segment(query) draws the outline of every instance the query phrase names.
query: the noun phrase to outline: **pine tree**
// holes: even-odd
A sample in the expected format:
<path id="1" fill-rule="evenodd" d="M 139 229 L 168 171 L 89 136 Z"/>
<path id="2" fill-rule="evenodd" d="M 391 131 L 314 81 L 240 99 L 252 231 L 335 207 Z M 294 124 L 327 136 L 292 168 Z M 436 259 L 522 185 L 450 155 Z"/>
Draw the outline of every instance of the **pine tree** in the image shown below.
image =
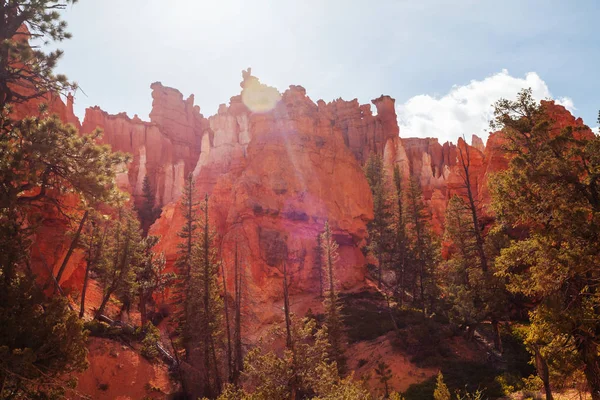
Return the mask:
<path id="1" fill-rule="evenodd" d="M 375 373 L 378 377 L 379 381 L 384 385 L 384 398 L 389 398 L 390 395 L 388 382 L 392 379 L 393 375 L 392 376 L 392 371 L 389 366 L 385 361 L 380 361 L 375 369 Z"/>
<path id="2" fill-rule="evenodd" d="M 511 157 L 508 169 L 497 174 L 490 184 L 494 209 L 503 225 L 526 233 L 511 242 L 496 260 L 499 274 L 509 280 L 508 289 L 536 300 L 536 318 L 532 318 L 531 330 L 542 325 L 554 332 L 572 337 L 578 360 L 585 366 L 584 372 L 594 400 L 600 399 L 600 305 L 598 287 L 600 276 L 600 184 L 600 139 L 590 133 L 585 127 L 567 126 L 561 129 L 544 104 L 535 103 L 530 89 L 521 92 L 515 101 L 502 99 L 495 104 L 495 125 L 501 128 L 506 143 L 505 148 Z"/>
<path id="3" fill-rule="evenodd" d="M 179 206 L 182 212 L 185 222 L 177 236 L 183 240 L 178 245 L 178 255 L 175 264 L 177 276 L 177 280 L 173 297 L 176 310 L 176 318 L 180 327 L 185 325 L 186 312 L 181 307 L 188 296 L 189 284 L 191 276 L 191 270 L 192 256 L 194 244 L 198 238 L 199 204 L 192 174 L 189 174 L 185 182 Z"/>
<path id="4" fill-rule="evenodd" d="M 437 376 L 436 382 L 436 386 L 433 394 L 434 400 L 449 400 L 451 399 L 451 395 L 449 390 L 443 379 L 443 375 L 442 375 L 441 371 L 440 371 Z"/>
<path id="5" fill-rule="evenodd" d="M 236 243 L 236 251 L 234 269 L 234 301 L 235 305 L 234 312 L 234 333 L 233 337 L 234 343 L 234 354 L 233 377 L 233 382 L 234 384 L 238 382 L 240 374 L 243 369 L 242 331 L 242 299 L 243 277 L 241 263 L 238 252 L 238 248 Z"/>
<path id="6" fill-rule="evenodd" d="M 138 213 L 144 236 L 146 236 L 150 227 L 156 220 L 160 215 L 160 209 L 157 209 L 154 205 L 155 201 L 154 200 L 155 195 L 150 183 L 149 177 L 146 175 L 143 180 L 142 191 L 142 203 L 138 209 Z"/>
<path id="7" fill-rule="evenodd" d="M 495 349 L 502 354 L 502 344 L 499 328 L 499 320 L 505 316 L 508 303 L 508 294 L 505 287 L 505 279 L 497 276 L 494 262 L 496 256 L 504 245 L 504 233 L 501 228 L 496 227 L 486 234 L 485 239 L 486 269 L 482 267 L 477 241 L 477 237 L 473 234 L 472 211 L 467 201 L 455 194 L 449 201 L 445 217 L 446 226 L 444 237 L 447 243 L 451 245 L 448 259 L 441 269 L 440 275 L 445 284 L 446 297 L 451 305 L 451 317 L 461 324 L 467 327 L 468 338 L 472 339 L 477 325 L 486 320 L 491 320 L 493 329 Z"/>
<path id="8" fill-rule="evenodd" d="M 322 233 L 318 233 L 316 240 L 316 245 L 314 248 L 314 268 L 315 272 L 318 277 L 319 281 L 319 296 L 323 298 L 325 288 L 324 285 L 324 281 L 323 256 L 323 252 L 321 238 Z"/>
<path id="9" fill-rule="evenodd" d="M 372 152 L 369 156 L 364 168 L 365 175 L 370 186 L 373 198 L 373 208 L 374 216 L 373 220 L 369 222 L 367 226 L 369 234 L 369 249 L 372 255 L 376 257 L 378 261 L 377 280 L 379 289 L 382 285 L 382 278 L 384 267 L 390 262 L 391 249 L 393 245 L 393 233 L 391 229 L 391 215 L 389 197 L 389 191 L 386 180 L 384 165 L 382 157 Z"/>
<path id="10" fill-rule="evenodd" d="M 437 263 L 438 254 L 437 245 L 434 241 L 428 222 L 429 217 L 427 208 L 423 200 L 421 187 L 419 182 L 414 178 L 410 180 L 407 195 L 407 213 L 409 221 L 410 243 L 410 249 L 413 266 L 412 275 L 413 299 L 419 298 L 423 315 L 427 310 L 427 302 L 431 303 L 429 309 L 434 308 L 432 304 L 437 295 L 437 289 L 434 280 L 433 271 L 434 267 Z M 417 289 L 419 293 L 417 297 Z"/>
<path id="11" fill-rule="evenodd" d="M 109 224 L 107 220 L 108 217 L 94 212 L 91 216 L 87 229 L 82 240 L 84 244 L 86 266 L 83 284 L 81 293 L 81 297 L 79 317 L 83 318 L 85 310 L 86 294 L 89 281 L 90 273 L 95 270 L 102 263 L 102 259 L 105 255 L 105 245 L 107 240 L 107 236 Z"/>
<path id="12" fill-rule="evenodd" d="M 83 322 L 77 318 L 76 314 L 68 309 L 66 297 L 56 296 L 48 299 L 30 274 L 20 273 L 18 278 L 7 284 L 4 280 L 0 280 L 0 399 L 38 399 L 61 398 L 76 387 L 75 373 L 85 370 L 87 366 L 86 355 L 87 332 L 83 329 Z"/>
<path id="13" fill-rule="evenodd" d="M 156 254 L 153 250 L 159 240 L 159 236 L 148 236 L 143 241 L 143 257 L 141 265 L 137 272 L 136 278 L 138 290 L 139 309 L 141 317 L 141 325 L 145 326 L 148 319 L 148 304 L 152 302 L 155 294 L 163 293 L 166 288 L 175 280 L 176 276 L 173 272 L 165 272 L 166 266 L 166 260 L 164 254 Z"/>
<path id="14" fill-rule="evenodd" d="M 340 372 L 345 371 L 345 360 L 342 339 L 343 341 L 343 330 L 342 311 L 338 296 L 336 275 L 335 268 L 339 259 L 338 250 L 338 245 L 334 239 L 328 222 L 326 222 L 321 239 L 322 248 L 324 263 L 323 262 L 326 289 L 325 294 L 324 306 L 325 314 L 325 322 L 331 347 L 331 356 L 332 360 L 336 361 Z"/>
<path id="15" fill-rule="evenodd" d="M 198 225 L 199 233 L 197 238 L 192 247 L 190 275 L 184 302 L 185 322 L 182 330 L 187 362 L 202 374 L 200 383 L 192 378 L 189 387 L 192 394 L 196 396 L 202 396 L 213 397 L 219 394 L 221 386 L 218 351 L 222 340 L 223 329 L 221 317 L 223 305 L 218 281 L 219 263 L 217 259 L 216 234 L 210 224 L 208 194 L 200 206 L 201 217 Z M 203 386 L 194 389 L 199 383 Z"/>
<path id="16" fill-rule="evenodd" d="M 295 356 L 290 349 L 286 349 L 281 356 L 276 354 L 268 343 L 264 343 L 249 351 L 245 359 L 244 377 L 250 392 L 230 386 L 223 393 L 218 400 L 261 399 L 278 399 L 287 400 L 295 398 L 310 398 L 316 400 L 354 399 L 373 400 L 367 390 L 359 384 L 353 381 L 352 376 L 342 380 L 338 372 L 336 364 L 330 361 L 328 333 L 325 327 L 318 329 L 315 320 L 306 318 L 299 320 L 291 313 L 291 333 L 294 344 Z M 281 330 L 276 330 L 276 338 L 287 335 Z"/>
<path id="17" fill-rule="evenodd" d="M 32 1 L 24 0 L 0 1 L 0 14 L 4 20 L 0 27 L 0 112 L 8 104 L 15 104 L 20 103 L 49 94 L 64 93 L 68 90 L 74 90 L 78 86 L 69 82 L 64 75 L 55 75 L 53 70 L 63 53 L 60 49 L 45 53 L 40 47 L 31 47 L 28 43 L 29 38 L 40 39 L 46 44 L 53 42 L 59 42 L 72 36 L 66 31 L 67 25 L 61 18 L 59 11 L 76 2 L 72 0 L 55 1 L 51 0 Z M 26 27 L 28 31 L 20 30 L 22 26 Z"/>
<path id="18" fill-rule="evenodd" d="M 406 230 L 405 205 L 404 199 L 405 195 L 403 186 L 402 177 L 398 166 L 394 165 L 393 178 L 395 193 L 394 192 L 395 208 L 392 213 L 393 219 L 393 224 L 395 232 L 395 238 L 393 246 L 393 264 L 396 276 L 396 284 L 394 290 L 394 295 L 401 306 L 403 304 L 406 287 L 406 274 L 407 264 L 409 260 L 408 249 L 408 236 Z"/>
<path id="19" fill-rule="evenodd" d="M 137 289 L 136 274 L 143 262 L 144 248 L 138 219 L 132 210 L 122 206 L 118 211 L 118 215 L 109 228 L 106 259 L 98 266 L 99 280 L 103 286 L 103 297 L 100 305 L 96 312 L 96 318 L 103 314 L 109 299 L 114 293 L 120 298 L 126 308 L 130 303 Z"/>

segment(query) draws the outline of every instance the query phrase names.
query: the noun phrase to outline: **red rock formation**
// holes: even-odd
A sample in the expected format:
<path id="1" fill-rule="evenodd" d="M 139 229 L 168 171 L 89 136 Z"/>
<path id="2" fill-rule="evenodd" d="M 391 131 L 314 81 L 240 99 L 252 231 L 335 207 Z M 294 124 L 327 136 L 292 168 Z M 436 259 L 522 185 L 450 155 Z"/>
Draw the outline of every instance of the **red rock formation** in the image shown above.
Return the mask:
<path id="1" fill-rule="evenodd" d="M 209 133 L 209 122 L 200 114 L 199 107 L 193 105 L 193 95 L 184 101 L 181 93 L 174 89 L 163 86 L 159 83 L 152 83 L 153 108 L 150 114 L 151 122 L 144 122 L 136 116 L 132 119 L 125 114 L 109 115 L 98 107 L 88 108 L 82 127 L 83 132 L 88 133 L 99 127 L 104 131 L 102 141 L 111 145 L 114 150 L 132 154 L 132 160 L 128 166 L 127 179 L 122 178 L 120 186 L 139 198 L 142 193 L 143 178 L 147 175 L 155 194 L 155 205 L 161 206 L 177 199 L 181 193 L 185 176 L 192 172 L 197 163 L 201 150 L 202 136 Z"/>
<path id="2" fill-rule="evenodd" d="M 316 238 L 328 219 L 340 245 L 340 261 L 338 265 L 338 277 L 342 287 L 351 287 L 364 280 L 364 259 L 359 247 L 366 235 L 366 221 L 372 217 L 372 201 L 369 188 L 359 163 L 345 144 L 343 130 L 337 125 L 328 105 L 312 103 L 301 86 L 290 86 L 270 112 L 252 112 L 244 103 L 244 96 L 232 97 L 229 107 L 222 106 L 216 116 L 209 118 L 214 136 L 209 150 L 203 149 L 196 172 L 199 191 L 211 193 L 210 206 L 211 217 L 222 239 L 222 252 L 224 259 L 231 260 L 236 243 L 240 249 L 246 270 L 247 287 L 252 291 L 252 298 L 259 303 L 271 303 L 281 297 L 281 264 L 285 259 L 290 270 L 293 292 L 318 290 L 318 280 L 313 267 Z M 168 264 L 175 260 L 178 239 L 176 235 L 183 223 L 181 214 L 176 204 L 169 204 L 150 232 L 162 236 L 160 247 L 167 255 Z M 270 307 L 262 307 L 259 318 L 265 320 L 271 317 Z M 267 91 L 263 86 L 256 90 Z"/>

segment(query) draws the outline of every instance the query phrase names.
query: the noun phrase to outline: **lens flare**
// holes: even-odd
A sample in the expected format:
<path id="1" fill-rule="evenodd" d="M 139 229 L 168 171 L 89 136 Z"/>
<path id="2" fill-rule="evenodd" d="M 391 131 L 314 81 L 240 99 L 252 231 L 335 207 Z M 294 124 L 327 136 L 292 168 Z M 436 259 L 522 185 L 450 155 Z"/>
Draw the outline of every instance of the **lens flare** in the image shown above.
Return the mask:
<path id="1" fill-rule="evenodd" d="M 243 104 L 253 112 L 258 113 L 268 112 L 274 109 L 281 98 L 281 95 L 276 88 L 261 84 L 259 80 L 256 77 L 250 76 L 243 81 L 243 89 L 241 95 Z"/>

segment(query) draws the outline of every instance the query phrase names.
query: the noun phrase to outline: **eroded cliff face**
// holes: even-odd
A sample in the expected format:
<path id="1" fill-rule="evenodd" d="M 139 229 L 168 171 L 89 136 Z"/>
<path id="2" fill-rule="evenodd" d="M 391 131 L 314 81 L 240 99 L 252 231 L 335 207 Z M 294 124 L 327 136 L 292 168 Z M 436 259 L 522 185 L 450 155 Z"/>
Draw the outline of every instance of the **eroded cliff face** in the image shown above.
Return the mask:
<path id="1" fill-rule="evenodd" d="M 209 119 L 213 137 L 208 150 L 204 145 L 195 172 L 198 192 L 210 194 L 210 214 L 221 239 L 221 252 L 228 268 L 232 267 L 233 254 L 237 245 L 246 272 L 245 277 L 250 297 L 259 304 L 273 303 L 281 297 L 282 265 L 285 261 L 290 272 L 292 292 L 319 292 L 318 273 L 314 267 L 316 239 L 328 220 L 340 245 L 340 261 L 338 265 L 338 279 L 342 287 L 350 288 L 364 281 L 364 257 L 360 249 L 366 237 L 366 222 L 372 218 L 372 198 L 360 164 L 344 141 L 343 130 L 337 127 L 329 106 L 323 103 L 315 104 L 301 86 L 290 86 L 269 111 L 254 112 L 244 99 L 257 97 L 245 90 L 268 92 L 263 85 L 256 87 L 255 78 L 246 76 L 241 96 L 234 96 L 228 106 L 221 106 L 217 115 Z M 178 240 L 177 234 L 183 223 L 179 207 L 173 202 L 165 208 L 161 217 L 151 229 L 151 234 L 161 235 L 160 249 L 166 253 L 169 265 L 175 261 Z M 268 320 L 273 317 L 271 307 L 257 307 L 259 320 Z"/>
<path id="2" fill-rule="evenodd" d="M 162 236 L 158 250 L 165 252 L 170 268 L 175 261 L 179 239 L 177 234 L 184 222 L 178 204 L 185 176 L 192 171 L 199 195 L 209 194 L 211 220 L 218 234 L 221 254 L 230 276 L 236 246 L 246 272 L 247 285 L 257 305 L 274 304 L 281 298 L 281 266 L 285 260 L 290 271 L 291 293 L 316 293 L 319 289 L 318 271 L 314 268 L 316 240 L 328 220 L 340 246 L 339 279 L 342 289 L 352 289 L 365 280 L 365 260 L 361 249 L 367 237 L 366 224 L 372 217 L 372 198 L 361 167 L 372 152 L 383 156 L 390 177 L 394 166 L 399 167 L 405 179 L 412 177 L 420 182 L 426 202 L 430 207 L 432 227 L 441 234 L 447 202 L 453 194 L 466 195 L 461 166 L 458 162 L 459 152 L 470 155 L 471 191 L 483 208 L 484 214 L 490 215 L 487 182 L 489 175 L 507 167 L 507 161 L 501 149 L 502 134 L 492 132 L 485 147 L 481 138 L 473 136 L 471 146 L 461 139 L 456 145 L 449 143 L 440 144 L 435 138 L 400 138 L 393 98 L 384 95 L 372 101 L 377 111 L 374 116 L 370 105 L 360 105 L 357 100 L 312 101 L 301 86 L 291 86 L 283 93 L 262 83 L 248 71 L 243 71 L 242 92 L 220 107 L 216 115 L 204 119 L 191 96 L 185 100 L 180 92 L 157 83 L 152 84 L 153 106 L 148 123 L 125 114 L 110 115 L 96 107 L 88 109 L 82 126 L 84 133 L 99 127 L 104 130 L 103 142 L 132 155 L 127 171 L 118 177 L 120 186 L 139 199 L 143 180 L 147 175 L 155 194 L 155 205 L 162 207 L 162 214 L 149 233 Z M 46 270 L 57 268 L 68 246 L 68 239 L 39 243 L 39 264 Z M 543 102 L 550 116 L 557 121 L 557 129 L 572 126 L 582 128 L 584 123 L 553 102 Z M 78 288 L 80 255 L 75 254 L 64 276 L 63 285 Z M 72 97 L 65 104 L 59 102 L 51 108 L 66 120 L 79 124 L 72 112 Z M 49 219 L 43 232 L 67 228 L 60 220 Z M 275 317 L 269 307 L 257 306 L 262 322 Z"/>
<path id="3" fill-rule="evenodd" d="M 150 116 L 150 122 L 144 122 L 137 115 L 130 119 L 125 113 L 110 115 L 97 107 L 87 108 L 81 130 L 87 134 L 98 128 L 103 130 L 102 142 L 110 144 L 114 151 L 121 151 L 131 154 L 132 160 L 127 166 L 127 175 L 118 177 L 120 187 L 135 196 L 136 200 L 140 200 L 144 178 L 148 176 L 155 198 L 155 206 L 160 207 L 177 199 L 181 193 L 185 176 L 196 167 L 202 148 L 202 139 L 205 134 L 208 139 L 210 130 L 208 120 L 203 117 L 198 106 L 193 106 L 194 96 L 183 101 L 183 95 L 177 90 L 163 86 L 159 83 L 152 83 L 153 106 Z"/>
<path id="4" fill-rule="evenodd" d="M 405 179 L 412 177 L 419 181 L 431 210 L 433 228 L 440 234 L 443 229 L 443 218 L 449 197 L 453 194 L 465 195 L 457 159 L 458 147 L 450 143 L 440 144 L 436 138 L 400 138 L 394 101 L 390 96 L 382 96 L 372 101 L 378 112 L 374 116 L 369 105 L 361 105 L 356 101 L 313 102 L 301 86 L 291 86 L 282 94 L 263 84 L 248 71 L 243 71 L 242 94 L 231 98 L 229 105 L 221 105 L 217 114 L 209 118 L 209 134 L 202 136 L 201 151 L 194 172 L 197 192 L 210 194 L 210 217 L 219 235 L 221 256 L 225 263 L 227 276 L 233 276 L 231 270 L 236 247 L 246 271 L 247 287 L 260 320 L 268 321 L 280 314 L 264 306 L 279 301 L 282 294 L 282 263 L 286 262 L 291 278 L 291 294 L 319 292 L 318 271 L 314 268 L 316 239 L 322 231 L 325 221 L 329 221 L 340 247 L 340 259 L 337 272 L 342 289 L 350 289 L 363 283 L 365 278 L 365 260 L 361 249 L 367 237 L 366 224 L 372 217 L 372 200 L 362 167 L 371 152 L 382 155 L 390 177 L 394 166 L 398 165 Z M 166 254 L 168 264 L 172 267 L 177 256 L 178 233 L 184 223 L 181 211 L 176 201 L 165 206 L 161 217 L 149 232 L 162 237 L 158 249 Z M 473 147 L 461 140 L 458 146 L 471 155 L 472 191 L 479 198 L 488 168 L 482 140 L 474 136 Z"/>

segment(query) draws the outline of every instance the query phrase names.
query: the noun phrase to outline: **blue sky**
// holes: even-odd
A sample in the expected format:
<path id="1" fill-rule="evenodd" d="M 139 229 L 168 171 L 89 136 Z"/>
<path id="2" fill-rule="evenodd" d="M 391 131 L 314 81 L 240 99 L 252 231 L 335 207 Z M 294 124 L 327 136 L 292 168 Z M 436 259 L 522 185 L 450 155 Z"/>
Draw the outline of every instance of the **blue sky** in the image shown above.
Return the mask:
<path id="1" fill-rule="evenodd" d="M 251 1 L 235 0 L 82 0 L 64 13 L 74 38 L 59 45 L 66 52 L 57 69 L 79 83 L 85 93 L 76 95 L 76 112 L 81 118 L 86 107 L 98 105 L 110 113 L 126 112 L 146 120 L 151 107 L 150 84 L 156 81 L 179 89 L 187 97 L 192 92 L 205 117 L 215 113 L 219 105 L 240 91 L 241 70 L 249 66 L 262 81 L 283 91 L 291 84 L 303 85 L 312 99 L 358 98 L 363 104 L 385 93 L 397 99 L 402 136 L 432 136 L 454 141 L 459 134 L 485 136 L 484 127 L 489 115 L 489 104 L 498 97 L 513 96 L 521 86 L 533 86 L 537 97 L 556 97 L 589 125 L 595 126 L 600 102 L 600 80 L 597 75 L 600 62 L 600 34 L 597 27 L 600 3 L 593 0 L 566 1 L 380 0 L 373 2 L 346 0 Z"/>

